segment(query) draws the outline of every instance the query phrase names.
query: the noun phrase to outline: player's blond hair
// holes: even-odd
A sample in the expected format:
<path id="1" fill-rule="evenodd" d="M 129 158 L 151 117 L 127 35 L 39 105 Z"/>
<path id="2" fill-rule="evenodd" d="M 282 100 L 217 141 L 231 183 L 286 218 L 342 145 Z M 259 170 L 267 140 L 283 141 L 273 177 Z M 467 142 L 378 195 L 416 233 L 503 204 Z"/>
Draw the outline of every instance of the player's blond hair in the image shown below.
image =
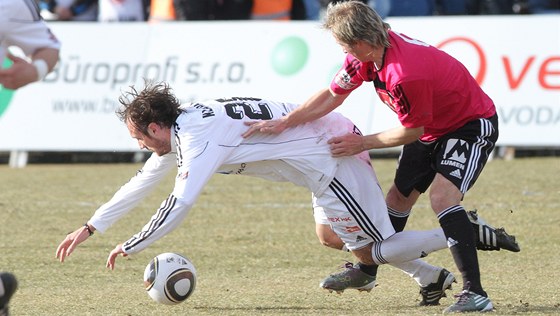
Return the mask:
<path id="1" fill-rule="evenodd" d="M 323 28 L 330 31 L 337 41 L 350 46 L 354 45 L 359 41 L 363 41 L 375 47 L 389 47 L 388 30 L 390 29 L 390 25 L 382 20 L 382 18 L 368 5 L 360 1 L 346 1 L 342 2 L 331 2 L 328 6 L 323 24 Z"/>

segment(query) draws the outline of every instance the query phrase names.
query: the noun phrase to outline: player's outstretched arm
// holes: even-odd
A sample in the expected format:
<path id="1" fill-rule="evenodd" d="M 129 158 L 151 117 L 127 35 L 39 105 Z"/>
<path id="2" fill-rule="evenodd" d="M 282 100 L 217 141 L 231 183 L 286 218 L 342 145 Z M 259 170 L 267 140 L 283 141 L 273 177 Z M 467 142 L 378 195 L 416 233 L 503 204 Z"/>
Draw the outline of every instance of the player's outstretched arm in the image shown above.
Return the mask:
<path id="1" fill-rule="evenodd" d="M 338 95 L 327 88 L 321 90 L 315 94 L 293 111 L 287 115 L 274 120 L 269 120 L 247 123 L 250 127 L 246 132 L 242 134 L 242 137 L 246 138 L 256 133 L 274 134 L 278 134 L 288 128 L 292 127 L 315 120 L 329 113 L 341 105 L 348 95 Z"/>
<path id="2" fill-rule="evenodd" d="M 88 224 L 83 226 L 68 234 L 62 242 L 58 245 L 56 252 L 56 258 L 62 263 L 64 262 L 65 258 L 69 256 L 79 244 L 86 240 L 96 229 L 92 226 Z"/>

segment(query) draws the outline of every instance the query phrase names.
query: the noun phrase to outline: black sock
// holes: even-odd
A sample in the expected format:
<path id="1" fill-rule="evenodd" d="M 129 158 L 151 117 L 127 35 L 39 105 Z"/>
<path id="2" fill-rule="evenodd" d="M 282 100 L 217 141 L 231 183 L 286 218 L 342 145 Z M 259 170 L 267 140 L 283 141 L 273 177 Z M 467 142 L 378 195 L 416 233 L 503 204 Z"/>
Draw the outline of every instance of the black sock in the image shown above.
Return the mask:
<path id="1" fill-rule="evenodd" d="M 452 255 L 459 271 L 461 272 L 463 281 L 463 289 L 471 291 L 484 296 L 487 296 L 482 287 L 480 277 L 480 273 L 476 247 L 476 243 L 474 233 L 470 222 L 463 207 L 458 205 L 448 208 L 439 214 L 438 218 L 447 240 Z"/>
<path id="2" fill-rule="evenodd" d="M 371 276 L 375 276 L 377 275 L 378 265 L 367 265 L 363 263 L 359 262 L 360 263 L 357 263 L 359 270 Z"/>
<path id="3" fill-rule="evenodd" d="M 396 211 L 389 207 L 387 208 L 390 220 L 396 232 L 398 232 L 403 231 L 406 224 L 409 216 L 410 214 L 410 209 L 408 212 L 404 213 Z"/>

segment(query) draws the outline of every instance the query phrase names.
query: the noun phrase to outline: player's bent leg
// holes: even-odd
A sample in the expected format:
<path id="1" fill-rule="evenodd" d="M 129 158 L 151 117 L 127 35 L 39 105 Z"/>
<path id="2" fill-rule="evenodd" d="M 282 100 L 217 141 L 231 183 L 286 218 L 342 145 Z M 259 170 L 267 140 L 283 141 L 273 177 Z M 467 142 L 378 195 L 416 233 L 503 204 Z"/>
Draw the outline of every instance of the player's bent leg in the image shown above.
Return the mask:
<path id="1" fill-rule="evenodd" d="M 428 231 L 409 231 L 397 233 L 386 239 L 381 242 L 375 242 L 371 245 L 351 251 L 362 262 L 369 265 L 376 264 L 381 264 L 393 262 L 404 262 L 420 258 L 425 256 L 433 251 L 443 249 L 447 247 L 447 243 L 442 230 L 440 228 Z M 351 264 L 346 264 L 343 271 L 329 276 L 321 282 L 320 286 L 330 291 L 335 291 L 340 294 L 347 289 L 370 290 L 374 287 L 376 274 L 368 274 Z M 438 301 L 442 295 L 427 300 L 431 302 Z M 440 292 L 443 293 L 448 287 L 448 283 Z"/>
<path id="2" fill-rule="evenodd" d="M 444 234 L 441 228 L 424 231 L 404 231 L 397 233 L 386 239 L 380 242 L 373 243 L 371 255 L 376 264 L 380 264 L 404 262 L 424 257 L 430 253 L 439 250 L 447 248 L 447 242 Z"/>
<path id="3" fill-rule="evenodd" d="M 390 263 L 390 265 L 399 269 L 410 276 L 419 284 L 422 300 L 419 305 L 421 306 L 434 305 L 439 305 L 441 297 L 446 297 L 445 291 L 451 289 L 452 283 L 456 282 L 454 275 L 444 268 L 431 265 L 420 259 L 416 259 L 408 262 Z"/>
<path id="4" fill-rule="evenodd" d="M 434 275 L 433 271 L 433 267 L 419 260 L 408 261 L 408 260 L 422 257 L 436 250 L 447 248 L 447 242 L 442 229 L 438 228 L 430 231 L 405 231 L 398 233 L 379 243 L 374 244 L 374 249 L 373 253 L 379 254 L 377 258 L 382 257 L 394 266 L 399 268 L 404 271 L 418 269 L 415 273 L 422 272 L 424 278 L 422 279 L 412 276 L 416 279 L 420 286 L 420 292 L 422 299 L 419 306 L 439 305 L 440 299 L 446 296 L 445 291 L 451 289 L 452 283 L 456 282 L 454 275 L 447 270 L 442 268 L 437 270 L 436 278 L 426 282 L 425 275 Z"/>
<path id="5" fill-rule="evenodd" d="M 8 316 L 9 314 L 8 308 L 8 304 L 12 296 L 15 292 L 17 288 L 17 281 L 14 275 L 10 273 L 6 272 L 2 272 L 0 275 L 0 316 Z"/>
<path id="6" fill-rule="evenodd" d="M 333 274 L 324 279 L 319 285 L 330 292 L 335 291 L 340 294 L 347 289 L 356 289 L 360 291 L 371 291 L 376 284 L 375 283 L 377 273 L 378 265 L 376 265 L 371 256 L 371 244 L 369 244 L 358 249 L 352 250 L 353 255 L 358 259 L 358 263 L 354 265 L 353 263 L 348 262 L 342 267 L 344 270 L 338 273 Z"/>
<path id="7" fill-rule="evenodd" d="M 422 306 L 429 306 L 440 305 L 440 299 L 446 296 L 445 290 L 452 290 L 452 284 L 457 282 L 453 274 L 447 270 L 442 268 L 438 276 L 437 281 L 433 282 L 426 286 L 420 286 L 420 293 L 422 297 L 422 300 L 419 305 Z"/>
<path id="8" fill-rule="evenodd" d="M 472 224 L 476 237 L 477 249 L 485 251 L 498 251 L 502 249 L 508 250 L 514 252 L 520 252 L 520 247 L 514 235 L 509 235 L 504 228 L 495 228 L 486 223 L 480 216 L 475 208 L 475 210 L 467 211 L 468 218 Z"/>

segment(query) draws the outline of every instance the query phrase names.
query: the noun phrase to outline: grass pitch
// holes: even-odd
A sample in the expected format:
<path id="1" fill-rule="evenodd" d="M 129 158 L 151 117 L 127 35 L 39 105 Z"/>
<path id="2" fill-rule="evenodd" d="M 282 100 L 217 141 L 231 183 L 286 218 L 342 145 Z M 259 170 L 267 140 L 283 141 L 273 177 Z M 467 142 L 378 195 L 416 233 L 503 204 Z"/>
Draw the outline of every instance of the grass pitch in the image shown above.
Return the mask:
<path id="1" fill-rule="evenodd" d="M 179 228 L 141 253 L 126 258 L 118 257 L 114 272 L 104 268 L 109 251 L 140 229 L 171 190 L 174 174 L 138 207 L 103 234 L 96 234 L 84 243 L 62 265 L 54 258 L 56 247 L 66 234 L 84 223 L 97 207 L 109 199 L 115 191 L 131 177 L 140 166 L 136 164 L 81 164 L 75 165 L 31 165 L 23 169 L 0 168 L 0 270 L 14 272 L 21 284 L 11 303 L 12 315 L 347 315 L 436 315 L 454 301 L 451 294 L 461 290 L 458 283 L 438 307 L 418 307 L 420 296 L 415 282 L 398 270 L 389 266 L 381 267 L 378 276 L 379 286 L 369 293 L 348 290 L 341 295 L 331 294 L 317 287 L 321 279 L 336 270 L 346 260 L 352 260 L 352 255 L 321 246 L 316 238 L 308 190 L 286 183 L 276 183 L 248 177 L 216 175 L 210 182 L 187 218 Z M 560 158 L 523 158 L 512 161 L 493 160 L 489 163 L 475 186 L 465 197 L 464 207 L 478 209 L 483 218 L 517 236 L 522 249 L 520 253 L 500 252 L 479 252 L 483 284 L 497 309 L 494 315 L 560 315 L 559 272 L 560 253 Z M 143 271 L 151 258 L 161 252 L 181 252 L 193 261 L 198 271 L 198 286 L 189 300 L 177 306 L 160 305 L 151 300 L 142 286 Z M 424 195 L 412 212 L 407 229 L 429 229 L 439 225 Z M 373 162 L 384 191 L 389 188 L 396 163 L 395 159 L 378 159 Z M 459 274 L 448 251 L 444 250 L 428 255 L 427 261 Z"/>

